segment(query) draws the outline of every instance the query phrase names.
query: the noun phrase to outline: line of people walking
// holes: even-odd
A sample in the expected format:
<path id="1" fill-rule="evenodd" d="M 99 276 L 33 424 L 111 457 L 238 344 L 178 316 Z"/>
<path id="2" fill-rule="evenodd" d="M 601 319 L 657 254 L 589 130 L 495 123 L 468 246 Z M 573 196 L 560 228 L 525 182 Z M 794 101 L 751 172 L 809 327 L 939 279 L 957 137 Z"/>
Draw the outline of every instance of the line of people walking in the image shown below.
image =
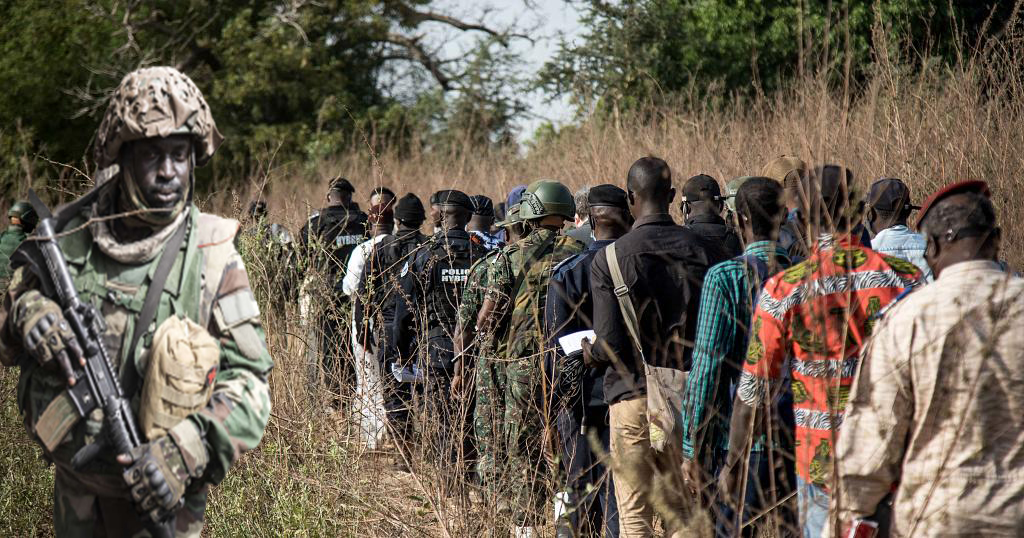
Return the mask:
<path id="1" fill-rule="evenodd" d="M 851 170 L 838 165 L 811 166 L 788 155 L 766 164 L 759 176 L 741 176 L 725 183 L 701 173 L 677 186 L 667 161 L 644 156 L 629 168 L 623 185 L 601 184 L 573 193 L 559 181 L 541 180 L 514 188 L 498 209 L 488 197 L 444 189 L 431 196 L 428 213 L 417 196 L 376 189 L 367 214 L 352 201 L 353 184 L 340 178 L 331 183 L 328 205 L 302 230 L 299 243 L 328 245 L 326 262 L 352 315 L 348 323 L 324 323 L 310 369 L 337 378 L 350 369 L 362 434 L 372 449 L 387 435 L 398 445 L 398 466 L 415 471 L 416 451 L 426 446 L 450 496 L 469 490 L 475 499 L 508 515 L 515 536 L 532 536 L 553 510 L 559 536 L 652 536 L 659 520 L 666 536 L 688 536 L 709 519 L 717 536 L 752 536 L 765 527 L 782 536 L 829 536 L 854 531 L 907 536 L 954 528 L 972 534 L 1021 532 L 1024 516 L 1019 452 L 1010 448 L 1021 435 L 1020 346 L 1016 346 L 1020 279 L 999 260 L 1000 235 L 990 192 L 983 181 L 948 184 L 917 206 L 903 180 L 883 177 L 863 189 Z M 685 218 L 680 226 L 670 214 L 675 203 Z M 418 231 L 429 217 L 434 235 Z"/>

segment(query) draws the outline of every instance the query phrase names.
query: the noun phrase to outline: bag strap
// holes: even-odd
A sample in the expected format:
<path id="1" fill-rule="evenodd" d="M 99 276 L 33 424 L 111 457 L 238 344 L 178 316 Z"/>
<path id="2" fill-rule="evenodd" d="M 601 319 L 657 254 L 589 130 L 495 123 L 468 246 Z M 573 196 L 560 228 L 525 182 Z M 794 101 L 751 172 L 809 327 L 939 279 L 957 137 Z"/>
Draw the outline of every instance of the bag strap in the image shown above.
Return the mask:
<path id="1" fill-rule="evenodd" d="M 635 347 L 646 365 L 639 335 L 639 324 L 635 309 L 629 294 L 629 288 L 625 283 L 617 257 L 615 243 L 611 243 L 605 249 L 608 265 L 614 287 L 614 291 L 626 326 Z"/>
<path id="2" fill-rule="evenodd" d="M 137 391 L 140 374 L 136 369 L 133 355 L 140 339 L 155 318 L 160 296 L 163 291 L 164 285 L 177 256 L 191 222 L 191 218 L 186 218 L 171 237 L 161 255 L 153 275 L 138 318 L 134 330 L 127 356 L 129 360 L 122 375 L 122 384 L 128 397 L 132 397 Z"/>

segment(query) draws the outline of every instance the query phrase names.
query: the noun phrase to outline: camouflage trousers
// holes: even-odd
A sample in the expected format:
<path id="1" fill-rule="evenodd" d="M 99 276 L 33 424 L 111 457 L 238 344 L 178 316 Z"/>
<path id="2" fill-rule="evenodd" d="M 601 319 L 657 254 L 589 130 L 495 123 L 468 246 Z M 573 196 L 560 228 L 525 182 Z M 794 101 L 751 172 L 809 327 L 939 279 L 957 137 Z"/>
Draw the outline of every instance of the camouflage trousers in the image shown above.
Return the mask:
<path id="1" fill-rule="evenodd" d="M 537 363 L 540 358 L 525 358 L 509 362 L 507 368 L 506 405 L 504 417 L 505 437 L 508 449 L 508 463 L 511 475 L 511 494 L 516 524 L 524 526 L 534 526 L 543 521 L 548 498 L 546 484 L 548 467 L 545 460 L 545 412 L 541 388 L 542 373 Z"/>
<path id="2" fill-rule="evenodd" d="M 476 358 L 475 377 L 475 406 L 473 418 L 473 425 L 477 447 L 477 474 L 482 486 L 490 488 L 494 488 L 498 479 L 497 473 L 498 463 L 505 461 L 504 434 L 506 375 L 505 362 L 493 358 L 493 353 L 484 352 Z"/>
<path id="3" fill-rule="evenodd" d="M 96 492 L 117 492 L 119 476 L 80 475 L 57 468 L 55 479 L 54 494 L 54 523 L 55 535 L 60 538 L 98 537 L 119 538 L 141 538 L 151 536 L 137 516 L 132 502 L 123 495 L 101 495 Z M 204 524 L 208 487 L 204 485 L 200 490 L 186 495 L 184 507 L 176 513 L 171 524 L 176 538 L 199 538 Z"/>

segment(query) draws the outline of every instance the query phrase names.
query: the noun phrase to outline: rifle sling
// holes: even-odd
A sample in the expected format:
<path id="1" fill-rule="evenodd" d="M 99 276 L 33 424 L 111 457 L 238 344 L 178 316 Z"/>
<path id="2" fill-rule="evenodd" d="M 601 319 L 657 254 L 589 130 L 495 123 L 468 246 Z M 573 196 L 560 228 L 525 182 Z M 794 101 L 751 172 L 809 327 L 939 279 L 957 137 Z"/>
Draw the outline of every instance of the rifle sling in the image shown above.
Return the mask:
<path id="1" fill-rule="evenodd" d="M 186 218 L 169 240 L 159 260 L 148 289 L 138 318 L 133 333 L 132 339 L 125 358 L 128 362 L 122 373 L 122 385 L 125 397 L 131 399 L 138 390 L 140 375 L 135 365 L 134 354 L 139 341 L 155 318 L 159 302 L 165 283 L 189 228 L 191 220 Z"/>

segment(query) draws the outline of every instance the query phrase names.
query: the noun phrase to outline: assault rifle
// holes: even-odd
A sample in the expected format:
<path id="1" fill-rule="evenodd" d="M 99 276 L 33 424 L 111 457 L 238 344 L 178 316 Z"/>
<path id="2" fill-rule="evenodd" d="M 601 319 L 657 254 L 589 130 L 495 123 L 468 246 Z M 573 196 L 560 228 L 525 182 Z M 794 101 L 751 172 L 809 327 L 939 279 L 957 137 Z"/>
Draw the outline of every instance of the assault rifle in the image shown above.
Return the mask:
<path id="1" fill-rule="evenodd" d="M 105 439 L 86 446 L 78 452 L 72 460 L 72 467 L 80 468 L 97 456 L 108 442 L 119 454 L 127 454 L 144 443 L 137 426 L 128 401 L 124 394 L 109 354 L 102 340 L 106 327 L 102 316 L 92 304 L 80 300 L 65 258 L 57 241 L 54 217 L 34 191 L 29 190 L 29 199 L 40 219 L 35 230 L 35 242 L 45 267 L 39 267 L 47 272 L 48 280 L 42 275 L 45 291 L 57 301 L 82 350 L 84 366 L 77 360 L 71 360 L 75 383 L 67 389 L 71 401 L 80 417 L 85 418 L 96 408 L 103 410 Z M 169 525 L 157 523 L 146 518 L 148 531 L 157 538 L 169 538 L 174 534 Z"/>

